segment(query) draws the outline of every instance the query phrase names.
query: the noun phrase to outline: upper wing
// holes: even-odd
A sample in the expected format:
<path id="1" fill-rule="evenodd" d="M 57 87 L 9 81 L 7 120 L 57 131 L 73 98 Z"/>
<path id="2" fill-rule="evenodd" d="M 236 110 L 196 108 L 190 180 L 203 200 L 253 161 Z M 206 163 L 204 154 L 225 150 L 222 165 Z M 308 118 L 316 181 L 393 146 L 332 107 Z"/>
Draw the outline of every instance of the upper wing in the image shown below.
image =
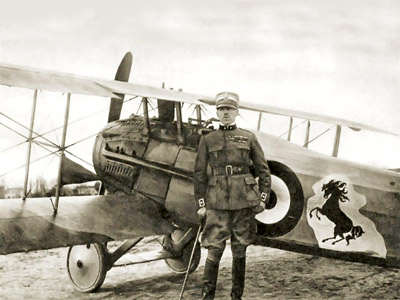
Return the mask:
<path id="1" fill-rule="evenodd" d="M 165 100 L 174 101 L 185 102 L 193 104 L 202 104 L 215 105 L 214 98 L 202 95 L 188 93 L 126 82 L 86 77 L 79 76 L 63 73 L 59 73 L 7 64 L 0 64 L 0 84 L 10 86 L 72 93 L 108 97 L 120 97 L 116 94 L 122 94 L 161 99 Z M 295 117 L 345 126 L 357 130 L 363 129 L 380 132 L 394 134 L 393 132 L 366 124 L 356 122 L 321 114 L 316 114 L 303 111 L 282 108 L 259 104 L 240 102 L 240 108 L 255 111 Z"/>
<path id="2" fill-rule="evenodd" d="M 317 114 L 308 112 L 277 107 L 260 104 L 241 102 L 239 108 L 253 111 L 269 113 L 300 118 L 304 119 L 317 121 L 339 125 L 348 127 L 354 130 L 360 130 L 362 129 L 379 132 L 393 134 L 397 134 L 397 133 L 380 128 L 361 123 L 339 118 L 321 114 Z M 215 100 L 201 100 L 201 101 L 207 104 L 211 105 L 215 105 Z"/>
<path id="3" fill-rule="evenodd" d="M 0 63 L 0 84 L 8 86 L 36 89 L 41 89 L 51 91 L 56 91 L 68 93 L 89 95 L 105 97 L 120 97 L 116 94 L 124 94 L 174 101 L 185 102 L 193 104 L 202 104 L 204 103 L 197 101 L 201 99 L 206 100 L 211 100 L 211 98 L 205 96 L 154 87 L 126 82 L 86 77 L 64 73 L 60 73 L 14 65 Z"/>
<path id="4" fill-rule="evenodd" d="M 38 89 L 78 94 L 90 95 L 106 97 L 117 97 L 114 93 L 98 85 L 93 79 L 75 76 L 70 74 L 65 74 L 30 68 L 15 65 L 5 64 L 0 64 L 0 84 L 10 86 L 34 89 Z"/>
<path id="5" fill-rule="evenodd" d="M 110 240 L 127 239 L 156 235 L 167 234 L 173 231 L 174 227 L 172 223 L 162 217 L 159 205 L 139 194 L 131 195 L 86 196 L 76 197 L 64 197 L 60 198 L 58 213 L 54 216 L 51 198 L 29 198 L 24 201 L 20 199 L 6 199 L 0 200 L 0 255 L 17 252 L 44 249 L 97 242 L 105 242 Z"/>

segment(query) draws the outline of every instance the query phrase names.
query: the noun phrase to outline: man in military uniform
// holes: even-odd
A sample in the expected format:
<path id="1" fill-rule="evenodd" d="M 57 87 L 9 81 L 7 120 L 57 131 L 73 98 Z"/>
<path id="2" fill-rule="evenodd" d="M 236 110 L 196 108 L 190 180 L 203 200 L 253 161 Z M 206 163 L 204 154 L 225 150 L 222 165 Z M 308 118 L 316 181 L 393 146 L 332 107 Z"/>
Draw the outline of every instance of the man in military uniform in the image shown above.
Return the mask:
<path id="1" fill-rule="evenodd" d="M 239 98 L 237 94 L 229 92 L 223 92 L 216 95 L 217 115 L 221 123 L 219 129 L 201 137 L 199 145 L 194 174 L 194 192 L 199 206 L 198 213 L 200 218 L 206 218 L 201 240 L 204 247 L 208 249 L 208 254 L 203 275 L 202 299 L 214 299 L 220 260 L 224 251 L 227 239 L 231 238 L 232 262 L 232 299 L 241 299 L 243 293 L 245 280 L 246 250 L 248 245 L 254 242 L 256 227 L 255 215 L 265 209 L 265 204 L 269 197 L 271 182 L 269 169 L 262 149 L 253 133 L 236 127 L 235 120 L 238 114 Z M 255 177 L 259 177 L 258 186 Z"/>

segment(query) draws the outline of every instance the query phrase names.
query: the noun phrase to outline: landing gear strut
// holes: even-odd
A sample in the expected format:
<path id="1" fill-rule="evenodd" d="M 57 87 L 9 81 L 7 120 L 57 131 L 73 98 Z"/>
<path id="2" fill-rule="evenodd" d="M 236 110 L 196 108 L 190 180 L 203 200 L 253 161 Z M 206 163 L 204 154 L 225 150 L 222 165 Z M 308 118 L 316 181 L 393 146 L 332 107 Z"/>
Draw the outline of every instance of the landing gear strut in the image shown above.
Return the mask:
<path id="1" fill-rule="evenodd" d="M 73 285 L 76 290 L 82 292 L 94 292 L 101 287 L 105 279 L 107 271 L 113 267 L 130 265 L 164 259 L 167 265 L 176 273 L 185 273 L 187 269 L 196 233 L 194 228 L 185 231 L 181 230 L 174 231 L 170 236 L 166 236 L 164 240 L 167 245 L 161 250 L 141 252 L 139 256 L 131 253 L 125 258 L 129 261 L 119 265 L 114 263 L 120 258 L 131 250 L 137 244 L 143 239 L 141 238 L 126 241 L 114 251 L 110 252 L 107 248 L 106 244 L 97 243 L 84 245 L 73 246 L 68 249 L 67 266 L 68 274 Z M 197 267 L 200 261 L 200 254 L 201 256 L 200 246 L 197 244 L 189 272 L 193 272 Z"/>
<path id="2" fill-rule="evenodd" d="M 186 273 L 188 266 L 192 249 L 195 241 L 192 237 L 191 241 L 185 244 L 182 250 L 182 255 L 178 257 L 174 258 L 166 258 L 165 261 L 167 265 L 171 268 L 173 272 L 180 274 Z M 182 243 L 183 239 L 187 238 L 188 234 L 192 235 L 195 234 L 195 230 L 191 229 L 190 231 L 185 232 L 180 230 L 176 230 L 175 232 L 171 234 L 171 238 L 174 243 Z M 188 273 L 192 273 L 198 266 L 200 261 L 201 249 L 198 242 L 196 247 L 190 268 Z"/>

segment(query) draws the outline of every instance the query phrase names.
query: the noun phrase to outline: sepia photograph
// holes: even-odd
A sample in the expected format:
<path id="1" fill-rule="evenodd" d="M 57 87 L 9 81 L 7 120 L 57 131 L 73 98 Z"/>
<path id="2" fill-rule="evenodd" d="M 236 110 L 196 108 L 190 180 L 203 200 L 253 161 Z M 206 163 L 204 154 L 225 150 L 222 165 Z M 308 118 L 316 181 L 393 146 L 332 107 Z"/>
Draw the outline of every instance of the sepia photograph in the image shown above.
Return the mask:
<path id="1" fill-rule="evenodd" d="M 400 299 L 400 2 L 395 0 L 283 1 L 266 0 L 86 1 L 0 1 L 0 249 L 0 299 Z"/>

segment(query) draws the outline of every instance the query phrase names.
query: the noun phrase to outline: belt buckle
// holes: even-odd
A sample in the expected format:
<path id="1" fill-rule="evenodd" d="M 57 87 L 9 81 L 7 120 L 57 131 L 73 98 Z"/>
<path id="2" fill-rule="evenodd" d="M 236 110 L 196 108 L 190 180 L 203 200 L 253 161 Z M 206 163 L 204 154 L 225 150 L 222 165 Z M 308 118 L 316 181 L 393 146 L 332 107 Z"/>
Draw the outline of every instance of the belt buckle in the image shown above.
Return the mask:
<path id="1" fill-rule="evenodd" d="M 225 168 L 226 174 L 229 175 L 233 175 L 233 169 L 232 165 L 227 165 Z"/>

